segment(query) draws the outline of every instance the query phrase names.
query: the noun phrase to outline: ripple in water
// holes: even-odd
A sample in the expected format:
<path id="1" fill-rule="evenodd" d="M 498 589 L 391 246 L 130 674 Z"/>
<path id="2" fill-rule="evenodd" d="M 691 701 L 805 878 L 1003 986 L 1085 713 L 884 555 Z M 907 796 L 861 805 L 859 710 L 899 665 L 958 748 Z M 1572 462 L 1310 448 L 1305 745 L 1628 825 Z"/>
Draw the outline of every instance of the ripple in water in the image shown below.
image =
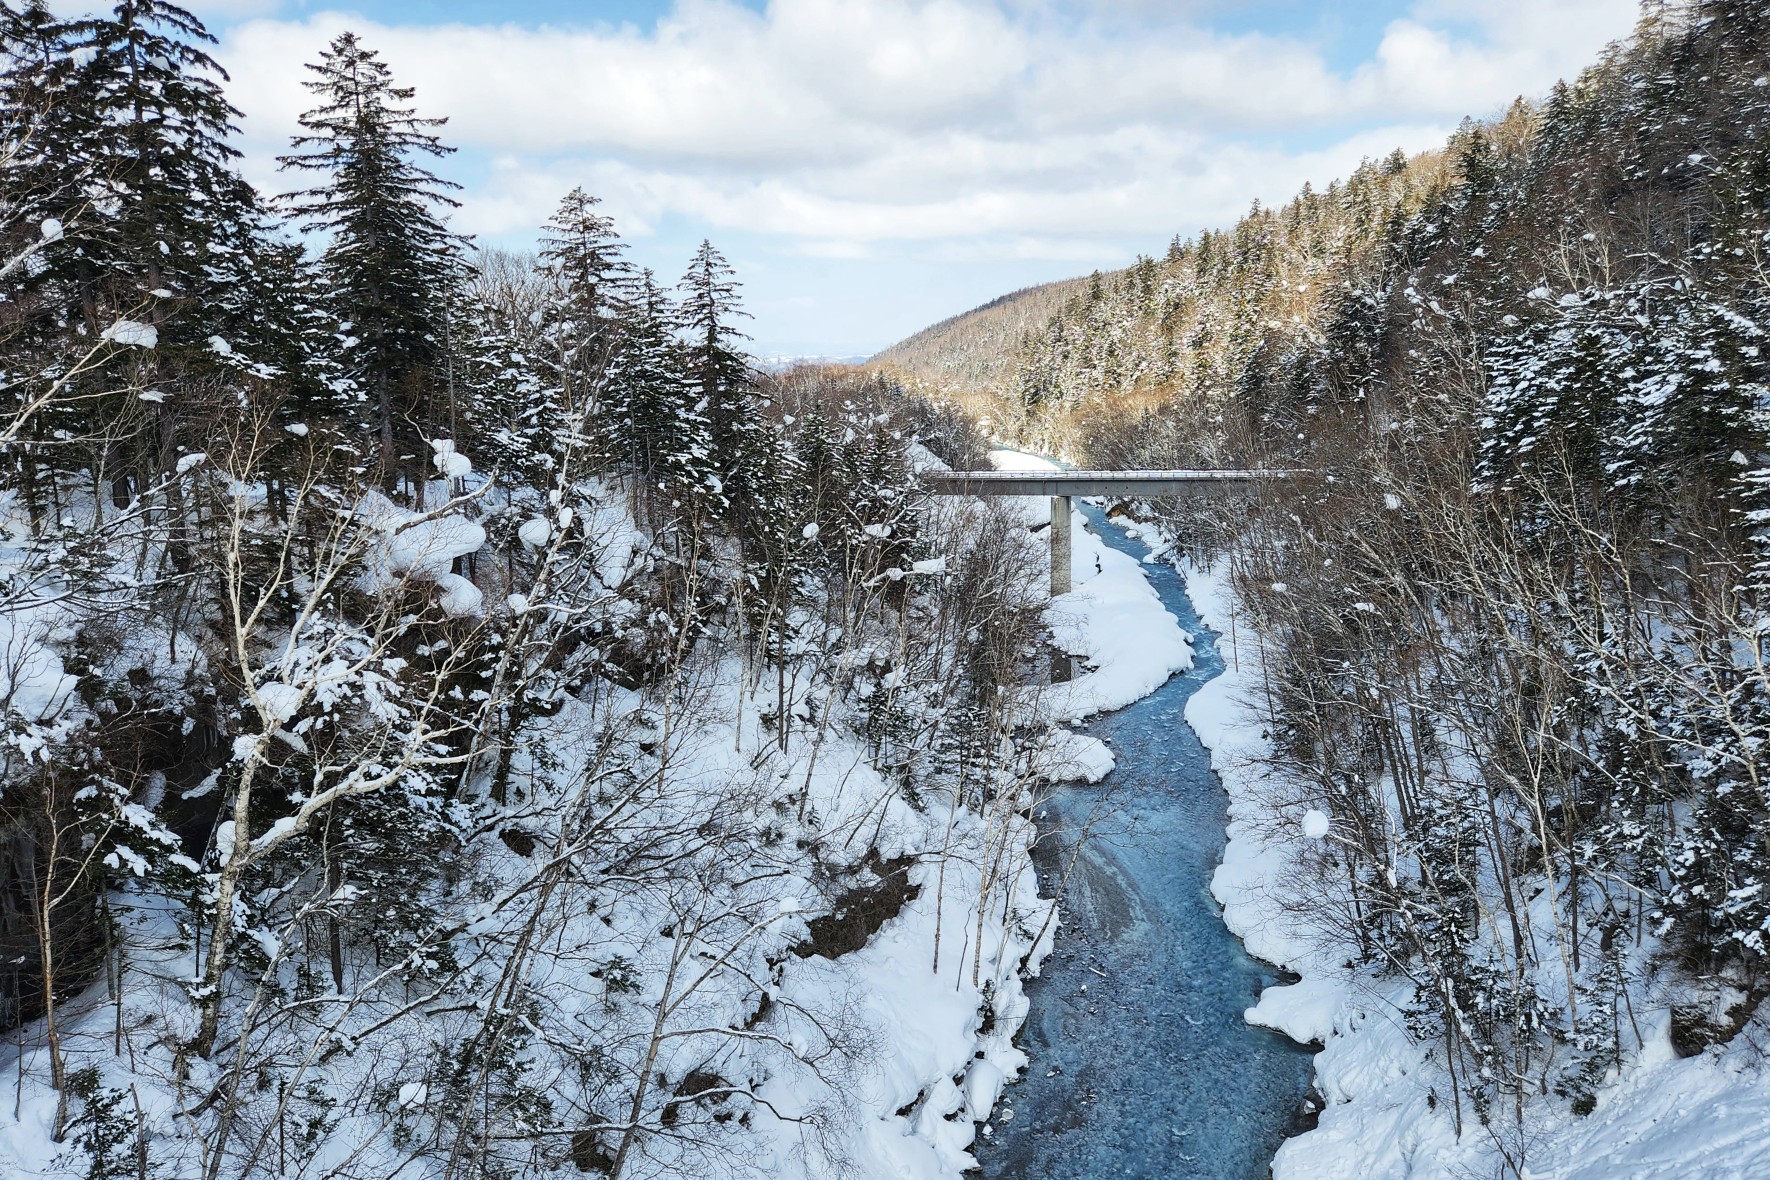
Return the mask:
<path id="1" fill-rule="evenodd" d="M 1146 698 L 1088 726 L 1113 747 L 1119 765 L 1103 787 L 1065 787 L 1049 805 L 1052 832 L 1040 847 L 1041 870 L 1049 878 L 1070 860 L 1076 828 L 1095 826 L 1068 881 L 1057 947 L 1029 988 L 1032 1009 L 1020 1039 L 1033 1061 L 995 1113 L 993 1138 L 980 1137 L 977 1152 L 985 1177 L 1018 1180 L 1085 1180 L 1094 1177 L 1253 1179 L 1268 1177 L 1270 1160 L 1299 1115 L 1311 1083 L 1309 1051 L 1276 1033 L 1248 1026 L 1242 1016 L 1263 986 L 1277 981 L 1274 969 L 1252 960 L 1225 926 L 1207 887 L 1225 843 L 1226 799 L 1205 750 L 1183 717 L 1186 699 L 1225 666 L 1211 633 L 1200 623 L 1179 576 L 1167 565 L 1145 565 L 1144 570 L 1167 608 L 1194 637 L 1195 667 Z M 1109 546 L 1142 559 L 1148 550 L 1086 506 L 1091 525 Z"/>

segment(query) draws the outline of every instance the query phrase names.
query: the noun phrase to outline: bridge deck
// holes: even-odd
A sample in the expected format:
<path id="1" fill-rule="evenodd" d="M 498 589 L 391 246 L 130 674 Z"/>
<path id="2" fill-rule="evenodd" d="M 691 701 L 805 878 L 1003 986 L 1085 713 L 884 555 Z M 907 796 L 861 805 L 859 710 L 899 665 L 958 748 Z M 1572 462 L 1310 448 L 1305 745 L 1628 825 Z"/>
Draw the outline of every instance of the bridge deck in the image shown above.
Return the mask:
<path id="1" fill-rule="evenodd" d="M 1262 482 L 1286 479 L 1298 474 L 1289 470 L 1169 470 L 1109 471 L 1105 470 L 924 472 L 923 481 L 928 490 L 938 495 L 1009 496 L 1083 496 L 1116 495 L 1154 498 L 1200 494 L 1224 488 L 1245 488 Z"/>

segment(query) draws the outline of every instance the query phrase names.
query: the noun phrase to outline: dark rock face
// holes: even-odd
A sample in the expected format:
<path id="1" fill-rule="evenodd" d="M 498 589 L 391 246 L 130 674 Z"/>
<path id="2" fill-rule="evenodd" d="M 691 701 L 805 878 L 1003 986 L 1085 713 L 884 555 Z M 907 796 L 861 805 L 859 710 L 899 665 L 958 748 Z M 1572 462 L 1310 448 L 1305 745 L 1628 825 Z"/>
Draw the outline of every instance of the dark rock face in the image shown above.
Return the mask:
<path id="1" fill-rule="evenodd" d="M 802 959 L 816 955 L 831 959 L 861 949 L 885 923 L 898 915 L 907 904 L 919 896 L 921 887 L 908 879 L 915 859 L 912 855 L 886 860 L 873 849 L 861 863 L 877 879 L 874 883 L 856 886 L 845 891 L 837 899 L 830 913 L 809 921 L 809 938 L 793 949 Z"/>

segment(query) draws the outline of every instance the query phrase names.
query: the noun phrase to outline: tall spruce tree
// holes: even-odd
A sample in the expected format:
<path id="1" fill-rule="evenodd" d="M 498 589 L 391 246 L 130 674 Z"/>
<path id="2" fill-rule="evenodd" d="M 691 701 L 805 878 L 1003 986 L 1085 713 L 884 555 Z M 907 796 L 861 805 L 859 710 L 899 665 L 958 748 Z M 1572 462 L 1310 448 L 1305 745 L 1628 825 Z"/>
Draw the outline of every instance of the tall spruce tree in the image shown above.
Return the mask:
<path id="1" fill-rule="evenodd" d="M 685 375 L 676 335 L 678 312 L 649 269 L 640 271 L 621 313 L 603 411 L 618 456 L 640 482 L 664 499 L 659 506 L 677 515 L 693 501 L 704 500 L 714 512 L 722 511 L 726 502 L 721 479 L 715 470 L 713 437 L 696 387 Z"/>
<path id="2" fill-rule="evenodd" d="M 202 306 L 238 278 L 256 228 L 256 197 L 232 165 L 239 153 L 228 141 L 239 113 L 222 94 L 226 73 L 203 47 L 215 40 L 194 15 L 164 0 L 120 0 L 108 18 L 79 23 L 94 56 L 80 85 L 96 108 L 94 123 L 100 176 L 113 195 L 109 257 L 101 250 L 89 251 L 118 303 L 167 290 L 152 314 L 157 325 L 173 327 L 174 335 L 206 339 L 213 331 L 198 317 L 183 317 L 175 324 L 166 299 Z"/>
<path id="3" fill-rule="evenodd" d="M 76 440 L 119 507 L 170 470 L 196 431 L 223 404 L 237 406 L 268 369 L 244 379 L 263 347 L 285 336 L 286 319 L 266 296 L 276 244 L 259 200 L 234 167 L 239 152 L 228 143 L 239 115 L 222 94 L 225 73 L 205 48 L 215 40 L 192 13 L 162 0 L 122 0 L 106 15 L 59 22 L 39 3 L 4 14 L 8 61 L 2 86 L 10 113 L 0 181 L 15 228 L 41 234 L 46 248 L 8 277 L 8 301 L 26 310 L 21 335 L 63 357 L 46 363 L 79 367 L 60 402 L 33 425 Z"/>
<path id="4" fill-rule="evenodd" d="M 4 174 L 9 211 L 32 229 L 52 217 L 79 248 L 67 271 L 35 270 L 47 283 L 75 279 L 91 329 L 107 327 L 105 316 L 165 290 L 155 311 L 157 325 L 167 322 L 173 299 L 200 299 L 233 277 L 212 275 L 221 255 L 254 229 L 255 197 L 232 166 L 239 153 L 227 142 L 238 114 L 220 90 L 226 74 L 202 46 L 215 40 L 191 13 L 161 0 L 122 0 L 108 16 L 60 22 L 41 3 L 0 12 L 7 62 L 0 88 L 8 113 Z"/>
<path id="5" fill-rule="evenodd" d="M 351 32 L 339 35 L 310 68 L 317 76 L 303 84 L 320 98 L 320 105 L 300 117 L 306 134 L 294 138 L 295 153 L 279 158 L 282 166 L 319 175 L 319 182 L 290 196 L 291 207 L 307 228 L 332 237 L 321 263 L 327 298 L 339 320 L 341 370 L 368 403 L 370 423 L 378 441 L 378 467 L 388 486 L 421 479 L 425 436 L 437 434 L 452 415 L 443 387 L 450 291 L 456 282 L 463 239 L 449 231 L 438 210 L 457 206 L 445 193 L 460 186 L 438 178 L 417 161 L 424 156 L 441 157 L 453 151 L 429 131 L 447 120 L 418 117 L 409 105 L 414 89 L 396 86 L 386 65 Z"/>
<path id="6" fill-rule="evenodd" d="M 735 327 L 734 320 L 749 317 L 742 307 L 734 269 L 709 241 L 702 242 L 681 282 L 680 326 L 685 340 L 684 363 L 710 427 L 713 463 L 740 537 L 762 528 L 760 518 L 777 489 L 770 476 L 779 447 L 762 415 L 747 356 L 740 346 L 748 338 Z"/>
<path id="7" fill-rule="evenodd" d="M 547 313 L 546 334 L 556 349 L 563 402 L 569 413 L 590 414 L 614 340 L 618 310 L 631 284 L 632 268 L 622 257 L 625 249 L 609 217 L 596 211 L 599 200 L 578 187 L 568 194 L 542 230 L 540 264 L 558 283 L 558 299 Z"/>
<path id="8" fill-rule="evenodd" d="M 74 279 L 76 248 L 67 239 L 73 228 L 84 230 L 90 158 L 82 115 L 89 116 L 89 105 L 76 106 L 62 93 L 76 67 L 69 51 L 74 27 L 35 1 L 21 7 L 0 3 L 0 170 L 1 249 L 7 262 L 0 289 L 8 312 L 3 336 L 7 349 L 4 405 L 8 414 L 33 401 L 32 383 L 20 376 L 34 371 L 40 381 L 55 381 L 72 361 L 64 355 L 82 347 L 77 332 L 88 332 L 97 315 L 84 316 Z M 66 406 L 41 407 L 25 425 L 14 454 L 33 519 L 43 516 L 49 488 L 36 444 L 50 437 L 79 437 L 81 417 Z"/>
<path id="9" fill-rule="evenodd" d="M 9 267 L 5 285 L 15 313 L 48 310 L 50 334 L 68 329 L 65 311 L 48 305 L 42 294 L 66 276 L 55 273 L 40 238 L 46 225 L 62 238 L 77 224 L 84 209 L 91 172 L 91 104 L 71 102 L 67 93 L 78 66 L 69 51 L 75 40 L 75 25 L 57 18 L 43 3 L 33 2 L 19 8 L 0 2 L 0 50 L 4 55 L 0 76 L 0 204 L 6 213 L 5 242 L 7 259 L 29 255 L 28 264 Z M 24 326 L 14 319 L 14 332 Z M 33 294 L 31 305 L 20 301 Z"/>
<path id="10" fill-rule="evenodd" d="M 749 364 L 740 343 L 748 338 L 734 327 L 734 320 L 748 316 L 742 309 L 734 268 L 708 241 L 703 240 L 679 285 L 681 327 L 686 340 L 685 360 L 691 380 L 699 390 L 712 431 L 715 459 L 722 478 L 736 473 L 744 456 L 745 428 L 753 421 L 754 389 L 749 377 Z"/>
<path id="11" fill-rule="evenodd" d="M 599 200 L 578 187 L 568 194 L 542 230 L 539 266 L 553 284 L 554 296 L 542 313 L 543 364 L 549 369 L 548 404 L 531 413 L 543 435 L 541 446 L 570 445 L 579 451 L 579 467 L 599 468 L 614 460 L 621 449 L 606 402 L 609 364 L 617 346 L 623 307 L 632 291 L 632 267 L 623 259 L 624 249 L 610 218 L 596 210 Z"/>

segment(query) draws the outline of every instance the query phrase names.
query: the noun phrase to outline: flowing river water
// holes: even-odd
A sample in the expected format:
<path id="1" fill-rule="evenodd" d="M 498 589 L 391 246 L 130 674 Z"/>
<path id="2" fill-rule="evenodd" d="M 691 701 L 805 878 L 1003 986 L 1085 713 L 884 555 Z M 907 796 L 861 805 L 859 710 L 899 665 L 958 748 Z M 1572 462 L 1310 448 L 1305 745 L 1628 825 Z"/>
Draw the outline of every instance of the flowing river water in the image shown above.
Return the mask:
<path id="1" fill-rule="evenodd" d="M 1021 1082 L 1010 1087 L 977 1151 L 985 1178 L 1008 1180 L 1090 1180 L 1097 1177 L 1233 1180 L 1263 1179 L 1282 1138 L 1297 1125 L 1310 1085 L 1310 1052 L 1282 1035 L 1247 1025 L 1242 1013 L 1278 974 L 1250 957 L 1224 924 L 1208 885 L 1224 849 L 1227 800 L 1205 750 L 1183 716 L 1188 697 L 1225 667 L 1213 634 L 1201 624 L 1177 573 L 1164 563 L 1142 567 L 1164 605 L 1194 638 L 1195 665 L 1146 698 L 1091 723 L 1087 731 L 1109 743 L 1119 764 L 1103 785 L 1063 787 L 1049 805 L 1040 859 L 1048 888 L 1070 857 L 1077 829 L 1094 820 L 1095 835 L 1084 841 L 1063 895 L 1063 925 L 1041 975 L 1029 984 L 1031 1011 L 1020 1040 L 1032 1059 Z M 1083 506 L 1092 528 L 1109 546 L 1142 560 L 1148 550 L 1089 506 Z"/>

